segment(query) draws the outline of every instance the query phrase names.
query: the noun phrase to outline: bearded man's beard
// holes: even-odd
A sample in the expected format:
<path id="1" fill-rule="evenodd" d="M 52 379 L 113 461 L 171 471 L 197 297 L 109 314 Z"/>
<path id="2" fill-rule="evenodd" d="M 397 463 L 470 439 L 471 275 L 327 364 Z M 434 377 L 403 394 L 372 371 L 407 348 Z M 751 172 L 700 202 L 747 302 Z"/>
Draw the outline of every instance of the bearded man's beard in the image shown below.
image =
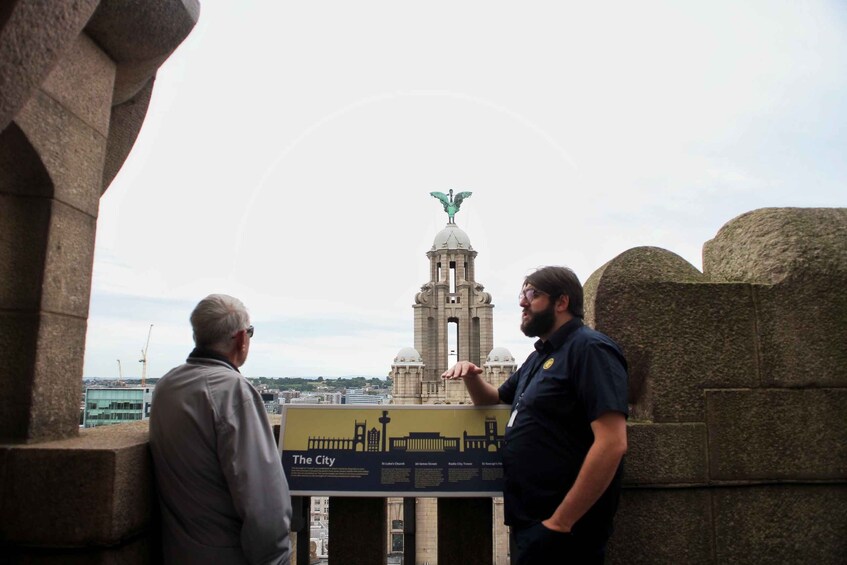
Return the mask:
<path id="1" fill-rule="evenodd" d="M 536 337 L 547 334 L 552 330 L 555 322 L 555 304 L 551 302 L 548 308 L 542 311 L 535 313 L 529 312 L 529 317 L 521 323 L 521 329 L 524 334 L 529 337 Z"/>

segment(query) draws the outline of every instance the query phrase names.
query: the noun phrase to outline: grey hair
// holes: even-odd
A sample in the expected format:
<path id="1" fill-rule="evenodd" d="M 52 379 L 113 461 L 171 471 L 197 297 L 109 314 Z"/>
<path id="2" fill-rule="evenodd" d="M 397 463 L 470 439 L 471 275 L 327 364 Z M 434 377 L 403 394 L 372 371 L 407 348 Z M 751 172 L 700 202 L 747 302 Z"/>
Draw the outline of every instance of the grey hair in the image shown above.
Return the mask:
<path id="1" fill-rule="evenodd" d="M 228 350 L 231 339 L 237 332 L 248 327 L 250 323 L 249 315 L 246 308 L 242 302 L 236 298 L 223 294 L 211 294 L 199 302 L 191 314 L 190 319 L 193 331 L 193 336 L 196 346 L 211 349 L 223 353 Z"/>

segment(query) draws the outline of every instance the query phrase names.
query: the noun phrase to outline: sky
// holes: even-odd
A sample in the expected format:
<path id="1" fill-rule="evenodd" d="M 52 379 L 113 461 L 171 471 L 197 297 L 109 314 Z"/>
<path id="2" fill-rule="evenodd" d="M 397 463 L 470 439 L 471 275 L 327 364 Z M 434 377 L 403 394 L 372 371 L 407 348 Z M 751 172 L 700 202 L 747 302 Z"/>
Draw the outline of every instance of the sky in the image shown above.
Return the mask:
<path id="1" fill-rule="evenodd" d="M 188 318 L 197 301 L 214 291 L 235 295 L 247 305 L 256 331 L 243 372 L 251 377 L 386 376 L 399 349 L 413 345 L 413 296 L 429 278 L 427 252 L 448 218 L 430 192 L 472 191 L 455 218 L 476 251 L 476 278 L 493 297 L 495 346 L 507 347 L 520 362 L 531 351 L 532 341 L 520 332 L 517 295 L 524 277 L 538 266 L 570 265 L 583 282 L 602 265 L 633 246 L 656 246 L 675 252 L 700 270 L 702 245 L 735 216 L 762 207 L 847 207 L 847 102 L 847 4 L 838 1 L 582 2 L 278 2 L 274 0 L 202 0 L 199 24 L 159 71 L 147 117 L 132 152 L 100 203 L 83 377 L 140 377 L 148 331 L 147 377 L 158 377 L 183 361 L 193 346 Z"/>

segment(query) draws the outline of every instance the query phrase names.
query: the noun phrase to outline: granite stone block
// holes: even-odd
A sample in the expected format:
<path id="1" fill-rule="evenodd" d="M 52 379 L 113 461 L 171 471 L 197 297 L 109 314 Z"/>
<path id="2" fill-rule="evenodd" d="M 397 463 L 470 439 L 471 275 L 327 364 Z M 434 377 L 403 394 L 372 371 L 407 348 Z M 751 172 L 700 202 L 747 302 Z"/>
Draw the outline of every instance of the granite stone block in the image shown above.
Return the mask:
<path id="1" fill-rule="evenodd" d="M 351 565 L 384 565 L 386 561 L 387 517 L 386 498 L 359 497 L 336 497 L 329 498 L 329 520 L 333 525 L 329 530 L 329 545 L 338 556 L 344 556 L 344 563 Z"/>
<path id="2" fill-rule="evenodd" d="M 0 131 L 3 131 L 40 85 L 68 48 L 74 42 L 101 0 L 76 0 L 72 2 L 4 2 L 2 28 L 2 40 L 0 46 Z"/>
<path id="3" fill-rule="evenodd" d="M 115 73 L 115 64 L 92 40 L 82 33 L 69 47 L 64 56 L 47 77 L 42 85 L 42 90 L 64 107 L 68 111 L 105 138 L 109 131 L 109 121 Z"/>
<path id="4" fill-rule="evenodd" d="M 847 476 L 847 426 L 844 419 L 847 414 L 847 389 L 761 389 L 757 390 L 708 390 L 706 394 L 710 471 L 711 480 L 731 481 L 782 480 L 845 480 Z"/>
<path id="5" fill-rule="evenodd" d="M 44 92 L 38 91 L 27 103 L 16 118 L 16 122 L 40 156 L 54 184 L 53 198 L 96 218 L 98 211 L 106 146 L 106 137 L 77 117 Z"/>
<path id="6" fill-rule="evenodd" d="M 18 125 L 13 122 L 8 125 L 5 130 L 0 131 L 0 194 L 11 195 L 24 195 L 38 197 L 51 197 L 53 193 L 53 183 L 37 152 Z"/>
<path id="7" fill-rule="evenodd" d="M 105 192 L 121 168 L 135 143 L 146 115 L 152 93 L 155 78 L 151 78 L 145 86 L 130 100 L 112 107 L 102 182 L 101 194 Z"/>
<path id="8" fill-rule="evenodd" d="M 115 547 L 77 548 L 47 548 L 19 547 L 11 549 L 8 556 L 10 564 L 15 565 L 138 565 L 157 564 L 162 562 L 161 545 L 156 533 L 151 532 L 124 542 Z"/>
<path id="9" fill-rule="evenodd" d="M 14 275 L 0 278 L 0 309 L 33 312 L 39 310 L 41 301 L 43 273 L 50 221 L 50 200 L 45 198 L 30 198 L 13 195 L 0 194 L 0 272 Z"/>
<path id="10" fill-rule="evenodd" d="M 704 247 L 704 270 L 711 280 L 754 283 L 761 351 L 763 383 L 767 386 L 847 386 L 847 349 L 844 345 L 847 334 L 847 295 L 844 291 L 844 282 L 847 278 L 847 208 L 766 208 L 746 213 L 728 222 Z"/>
<path id="11" fill-rule="evenodd" d="M 818 275 L 802 281 L 793 280 L 773 286 L 757 285 L 758 320 L 764 385 L 778 387 L 847 387 L 847 307 L 846 272 L 842 274 Z"/>
<path id="12" fill-rule="evenodd" d="M 71 548 L 112 546 L 143 532 L 155 521 L 153 514 L 155 507 L 151 458 L 147 442 L 147 422 L 84 429 L 78 437 L 34 445 L 2 446 L 5 455 L 0 475 L 4 475 L 3 511 L 0 515 L 0 528 L 9 544 L 26 547 L 67 547 Z"/>
<path id="13" fill-rule="evenodd" d="M 639 489 L 624 489 L 614 523 L 616 528 L 609 542 L 606 563 L 610 565 L 678 565 L 715 564 L 712 543 L 712 510 L 709 489 Z"/>
<path id="14" fill-rule="evenodd" d="M 764 208 L 742 214 L 726 223 L 711 241 L 704 243 L 703 258 L 704 273 L 712 280 L 776 285 L 794 280 L 808 280 L 809 276 L 847 273 L 847 208 Z"/>
<path id="15" fill-rule="evenodd" d="M 723 488 L 714 491 L 715 541 L 717 563 L 742 563 L 754 565 L 791 564 L 843 565 L 847 552 L 847 484 L 834 485 L 771 485 L 742 488 Z"/>
<path id="16" fill-rule="evenodd" d="M 199 18 L 200 6 L 198 0 L 156 0 L 158 1 L 101 2 L 84 30 L 117 64 L 117 69 L 113 100 L 115 104 L 121 104 L 131 99 L 148 83 L 161 65 L 190 33 Z"/>
<path id="17" fill-rule="evenodd" d="M 30 442 L 51 440 L 75 436 L 78 432 L 80 392 L 87 321 L 85 319 L 46 313 L 42 313 L 39 318 L 38 337 L 34 371 L 32 378 L 32 397 L 29 413 L 29 424 L 26 441 Z"/>
<path id="18" fill-rule="evenodd" d="M 705 424 L 699 423 L 667 424 L 632 423 L 627 426 L 628 436 L 628 448 L 624 464 L 624 485 L 657 485 L 704 484 L 708 482 L 707 435 Z"/>
<path id="19" fill-rule="evenodd" d="M 96 229 L 96 219 L 75 209 L 58 202 L 53 202 L 51 212 L 42 284 L 41 309 L 48 311 L 87 319 L 90 297 Z"/>
<path id="20" fill-rule="evenodd" d="M 633 359 L 631 379 L 636 398 L 632 398 L 636 417 L 657 422 L 703 422 L 704 407 L 702 389 L 717 387 L 747 387 L 758 385 L 755 313 L 750 286 L 745 284 L 711 284 L 692 266 L 676 255 L 657 248 L 635 248 L 620 255 L 595 272 L 586 283 L 586 320 L 598 330 L 610 336 L 620 344 L 626 356 Z"/>
<path id="21" fill-rule="evenodd" d="M 0 396 L 0 441 L 16 442 L 25 441 L 28 436 L 31 420 L 30 411 L 33 400 L 33 375 L 35 371 L 39 318 L 38 314 L 12 311 L 0 311 L 0 351 L 4 351 L 0 358 L 0 387 L 4 391 Z"/>

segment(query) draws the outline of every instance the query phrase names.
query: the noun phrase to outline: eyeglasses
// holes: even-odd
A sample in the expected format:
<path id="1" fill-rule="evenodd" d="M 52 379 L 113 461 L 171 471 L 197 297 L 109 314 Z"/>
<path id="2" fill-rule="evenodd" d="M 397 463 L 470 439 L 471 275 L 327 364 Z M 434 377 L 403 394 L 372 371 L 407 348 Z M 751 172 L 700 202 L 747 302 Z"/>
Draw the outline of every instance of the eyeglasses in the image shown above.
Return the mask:
<path id="1" fill-rule="evenodd" d="M 531 302 L 537 297 L 541 295 L 550 295 L 543 291 L 537 289 L 531 288 L 525 288 L 520 292 L 519 297 L 519 302 L 526 300 L 527 302 Z"/>
<path id="2" fill-rule="evenodd" d="M 255 326 L 251 325 L 244 329 L 244 330 L 247 336 L 252 338 L 254 334 L 254 327 Z M 232 336 L 232 340 L 233 339 L 237 336 L 239 332 L 237 332 Z"/>

